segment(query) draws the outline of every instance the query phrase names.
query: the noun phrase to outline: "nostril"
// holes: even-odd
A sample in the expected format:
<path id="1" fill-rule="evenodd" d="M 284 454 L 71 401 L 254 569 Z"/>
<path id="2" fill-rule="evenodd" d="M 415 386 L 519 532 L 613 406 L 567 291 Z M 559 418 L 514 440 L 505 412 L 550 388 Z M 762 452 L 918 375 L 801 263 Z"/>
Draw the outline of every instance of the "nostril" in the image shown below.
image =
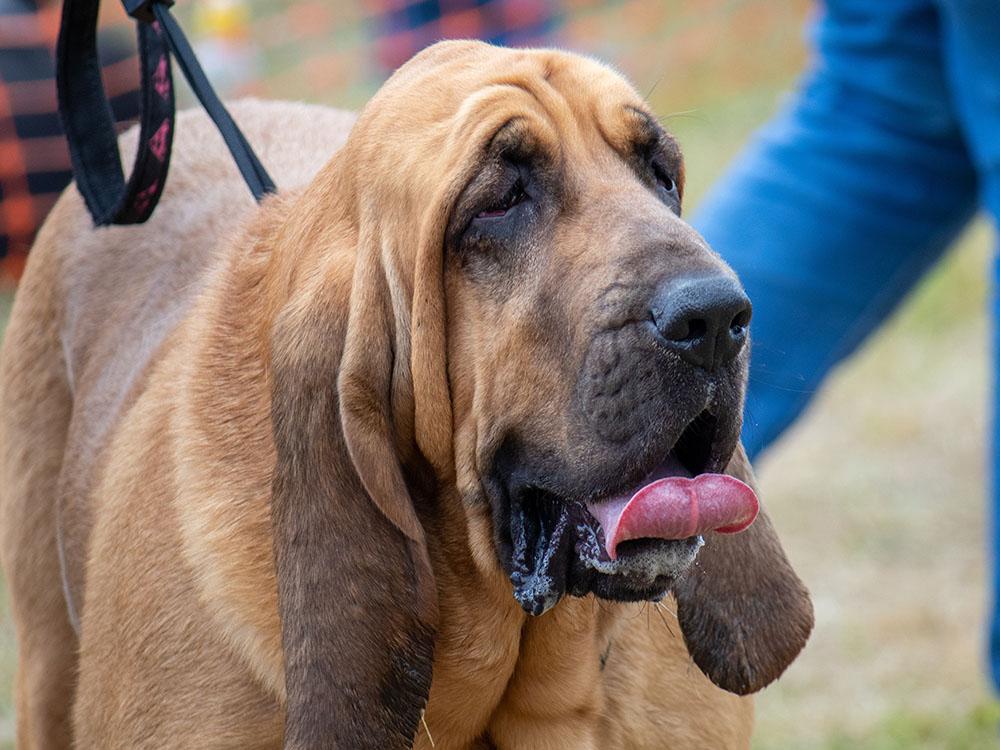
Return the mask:
<path id="1" fill-rule="evenodd" d="M 751 311 L 748 309 L 739 312 L 732 320 L 729 327 L 731 335 L 736 336 L 744 335 L 749 325 L 751 315 Z"/>
<path id="2" fill-rule="evenodd" d="M 683 318 L 675 322 L 662 332 L 665 339 L 680 343 L 688 343 L 693 342 L 705 336 L 708 330 L 708 324 L 706 320 L 699 318 Z"/>
<path id="3" fill-rule="evenodd" d="M 696 318 L 688 321 L 688 335 L 685 339 L 689 341 L 698 339 L 706 335 L 708 329 L 708 325 L 707 321 L 701 318 Z"/>

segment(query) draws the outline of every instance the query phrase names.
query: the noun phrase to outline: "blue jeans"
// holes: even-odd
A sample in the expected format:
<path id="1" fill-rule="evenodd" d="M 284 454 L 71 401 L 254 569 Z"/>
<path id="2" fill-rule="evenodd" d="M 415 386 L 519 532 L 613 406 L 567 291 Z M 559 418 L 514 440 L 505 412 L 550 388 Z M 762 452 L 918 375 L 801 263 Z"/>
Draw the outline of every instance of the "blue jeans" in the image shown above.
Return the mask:
<path id="1" fill-rule="evenodd" d="M 855 350 L 939 258 L 981 205 L 1000 222 L 1000 3 L 995 0 L 827 0 L 813 24 L 814 61 L 787 106 L 758 133 L 706 198 L 692 222 L 740 275 L 754 304 L 753 351 L 743 439 L 752 457 L 765 448 L 797 417 L 832 367 Z M 1000 689 L 1000 566 L 994 565 L 989 657 L 993 682 Z M 1000 414 L 995 404 L 993 447 L 993 550 L 1000 549 Z M 994 325 L 994 364 L 1000 370 L 1000 326 Z M 1000 320 L 1000 304 L 993 295 L 994 320 Z"/>

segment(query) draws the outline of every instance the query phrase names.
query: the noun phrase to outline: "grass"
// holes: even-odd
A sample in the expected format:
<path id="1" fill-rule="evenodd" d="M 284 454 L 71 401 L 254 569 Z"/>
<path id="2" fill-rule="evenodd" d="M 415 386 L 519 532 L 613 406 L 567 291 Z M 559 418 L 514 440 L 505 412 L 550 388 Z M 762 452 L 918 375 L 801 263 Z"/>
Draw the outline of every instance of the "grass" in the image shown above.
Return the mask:
<path id="1" fill-rule="evenodd" d="M 1000 707 L 986 685 L 982 669 L 986 559 L 985 452 L 988 394 L 988 330 L 985 312 L 993 239 L 987 225 L 978 222 L 892 319 L 860 353 L 834 373 L 805 416 L 759 465 L 762 493 L 794 564 L 812 589 L 818 624 L 808 647 L 780 681 L 760 694 L 754 750 L 977 750 L 996 746 Z M 677 0 L 667 4 L 625 2 L 608 11 L 584 9 L 569 24 L 571 43 L 620 63 L 682 142 L 687 158 L 689 204 L 695 203 L 751 131 L 774 109 L 806 57 L 798 38 L 808 2 L 768 0 Z M 13 640 L 8 629 L 0 632 L 0 738 L 10 735 Z M 0 326 L 10 299 L 0 296 Z M 338 100 L 319 91 L 315 99 Z"/>
<path id="2" fill-rule="evenodd" d="M 997 724 L 1000 719 L 1000 708 L 996 702 L 987 702 L 976 705 L 969 710 L 955 715 L 940 713 L 917 713 L 904 710 L 893 711 L 882 718 L 868 737 L 861 739 L 838 731 L 826 741 L 830 750 L 912 750 L 917 747 L 926 750 L 983 750 L 996 744 L 997 736 Z"/>

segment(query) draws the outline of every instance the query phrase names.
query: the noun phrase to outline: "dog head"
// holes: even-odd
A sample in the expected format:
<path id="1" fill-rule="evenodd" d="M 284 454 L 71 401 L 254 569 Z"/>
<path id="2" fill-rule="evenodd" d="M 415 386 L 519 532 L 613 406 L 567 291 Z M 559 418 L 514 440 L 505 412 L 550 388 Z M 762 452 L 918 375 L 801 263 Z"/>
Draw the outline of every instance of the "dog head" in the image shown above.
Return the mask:
<path id="1" fill-rule="evenodd" d="M 509 51 L 474 42 L 449 42 L 428 49 L 399 70 L 364 109 L 346 145 L 300 200 L 295 215 L 304 255 L 285 276 L 291 299 L 275 325 L 273 409 L 278 456 L 273 513 L 288 684 L 288 737 L 367 735 L 390 747 L 411 739 L 429 684 L 436 605 L 424 530 L 442 486 L 457 487 L 469 542 L 481 566 L 502 568 L 524 610 L 539 615 L 566 594 L 626 601 L 658 598 L 674 590 L 688 650 L 712 680 L 735 693 L 753 692 L 777 677 L 800 650 L 812 625 L 810 603 L 764 515 L 736 535 L 757 511 L 750 475 L 738 443 L 746 370 L 750 305 L 734 274 L 679 217 L 684 183 L 681 153 L 628 83 L 595 61 L 552 51 Z M 350 290 L 338 290 L 326 268 L 353 261 Z M 679 518 L 672 499 L 680 491 L 704 519 Z M 314 713 L 352 715 L 348 735 L 342 719 L 323 730 Z M 349 311 L 332 310 L 340 293 L 350 297 Z M 343 329 L 343 347 L 330 341 Z"/>

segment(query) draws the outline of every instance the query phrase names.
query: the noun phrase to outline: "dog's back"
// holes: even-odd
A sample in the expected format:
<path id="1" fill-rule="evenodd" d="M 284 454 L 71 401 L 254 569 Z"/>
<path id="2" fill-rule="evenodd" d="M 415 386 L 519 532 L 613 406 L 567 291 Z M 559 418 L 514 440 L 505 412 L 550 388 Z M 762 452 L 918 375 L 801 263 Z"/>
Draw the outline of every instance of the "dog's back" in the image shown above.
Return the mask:
<path id="1" fill-rule="evenodd" d="M 100 454 L 125 407 L 131 402 L 160 346 L 187 311 L 210 274 L 218 250 L 254 212 L 254 203 L 213 125 L 200 110 L 178 115 L 170 176 L 158 208 L 146 225 L 94 229 L 78 192 L 71 186 L 55 206 L 33 249 L 6 334 L 0 366 L 0 528 L 3 558 L 23 664 L 34 665 L 17 676 L 18 737 L 30 746 L 69 746 L 68 721 L 75 667 L 74 604 L 79 598 L 89 527 L 87 503 Z M 244 101 L 231 109 L 283 192 L 304 185 L 343 143 L 355 117 L 351 114 L 314 106 Z M 55 711 L 61 714 L 56 721 L 37 727 L 27 726 L 27 719 Z M 133 130 L 122 138 L 125 162 L 130 160 L 137 133 Z M 60 572 L 59 552 L 67 562 Z"/>

